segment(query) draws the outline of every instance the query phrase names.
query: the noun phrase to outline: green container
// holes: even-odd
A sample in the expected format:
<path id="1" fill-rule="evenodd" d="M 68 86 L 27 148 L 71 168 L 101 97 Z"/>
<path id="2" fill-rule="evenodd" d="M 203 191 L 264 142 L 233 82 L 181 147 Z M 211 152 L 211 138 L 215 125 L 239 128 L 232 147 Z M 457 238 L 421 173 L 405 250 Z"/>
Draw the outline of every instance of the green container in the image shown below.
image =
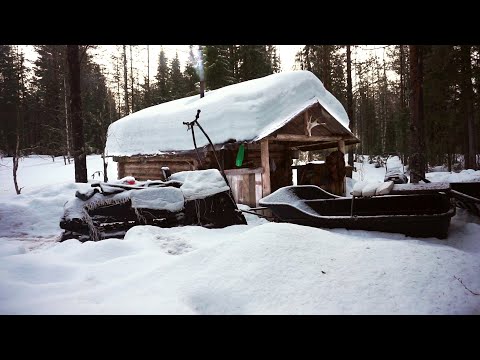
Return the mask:
<path id="1" fill-rule="evenodd" d="M 236 166 L 238 167 L 242 166 L 244 158 L 244 144 L 241 144 L 238 151 L 236 159 Z"/>

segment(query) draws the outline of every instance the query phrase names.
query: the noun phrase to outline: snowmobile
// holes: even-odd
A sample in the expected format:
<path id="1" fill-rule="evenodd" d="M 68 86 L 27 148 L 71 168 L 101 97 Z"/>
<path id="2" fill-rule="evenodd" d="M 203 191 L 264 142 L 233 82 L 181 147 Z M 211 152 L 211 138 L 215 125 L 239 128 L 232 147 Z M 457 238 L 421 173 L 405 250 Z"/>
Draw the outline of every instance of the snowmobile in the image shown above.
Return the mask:
<path id="1" fill-rule="evenodd" d="M 406 175 L 405 176 L 405 171 L 404 166 L 401 160 L 400 156 L 396 155 L 389 155 L 386 161 L 386 171 L 384 179 L 384 182 L 392 181 L 396 184 L 404 184 L 408 183 L 408 179 Z"/>
<path id="2" fill-rule="evenodd" d="M 239 224 L 247 224 L 246 220 L 231 196 L 231 191 L 217 168 L 208 170 L 182 171 L 169 176 L 166 181 L 137 181 L 131 176 L 109 183 L 94 183 L 88 191 L 77 191 L 74 199 L 68 201 L 64 207 L 64 213 L 60 221 L 60 227 L 65 230 L 62 236 L 61 241 L 73 238 L 83 241 L 91 240 L 95 241 L 107 238 L 123 238 L 127 230 L 138 225 L 151 225 L 161 227 L 169 227 L 191 225 L 198 225 L 210 228 L 219 228 Z"/>

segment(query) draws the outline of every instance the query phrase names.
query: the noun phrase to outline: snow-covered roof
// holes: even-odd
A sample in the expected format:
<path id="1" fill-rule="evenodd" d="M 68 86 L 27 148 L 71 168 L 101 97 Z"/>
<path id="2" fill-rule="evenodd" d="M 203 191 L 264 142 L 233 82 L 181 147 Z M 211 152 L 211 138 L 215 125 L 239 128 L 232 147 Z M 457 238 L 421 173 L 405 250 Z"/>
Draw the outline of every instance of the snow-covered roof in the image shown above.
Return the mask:
<path id="1" fill-rule="evenodd" d="M 262 139 L 283 126 L 306 108 L 317 102 L 348 131 L 348 116 L 342 104 L 329 92 L 325 89 L 321 81 L 310 71 L 290 71 L 279 73 L 206 92 L 203 98 L 198 95 L 184 98 L 153 106 L 131 114 L 109 125 L 106 152 L 110 156 L 154 155 L 169 152 L 190 150 L 194 149 L 192 138 L 183 122 L 192 121 L 197 113 L 197 108 L 201 110 L 199 122 L 214 144 L 220 144 L 233 139 L 237 141 L 254 141 Z M 208 141 L 197 127 L 195 133 L 198 148 L 207 145 Z"/>

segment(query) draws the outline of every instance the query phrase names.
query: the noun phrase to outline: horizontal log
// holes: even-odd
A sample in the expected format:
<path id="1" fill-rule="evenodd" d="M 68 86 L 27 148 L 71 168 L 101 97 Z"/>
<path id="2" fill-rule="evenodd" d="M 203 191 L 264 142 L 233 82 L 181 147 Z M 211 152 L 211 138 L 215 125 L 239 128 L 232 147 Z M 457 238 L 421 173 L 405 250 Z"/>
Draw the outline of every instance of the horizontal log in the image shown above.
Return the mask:
<path id="1" fill-rule="evenodd" d="M 225 170 L 225 174 L 228 175 L 245 175 L 259 173 L 263 173 L 263 168 L 259 167 L 259 168 L 248 169 L 250 168 L 231 169 Z"/>
<path id="2" fill-rule="evenodd" d="M 123 166 L 125 166 L 125 168 L 131 167 L 152 168 L 156 168 L 160 169 L 164 166 L 167 166 L 172 168 L 175 167 L 182 167 L 195 165 L 195 163 L 191 162 L 164 162 L 148 163 L 134 162 L 131 162 L 127 163 L 123 163 Z"/>
<path id="3" fill-rule="evenodd" d="M 285 153 L 270 153 L 270 158 L 278 159 L 282 159 L 287 157 Z M 255 154 L 249 153 L 247 156 L 247 160 L 250 159 L 261 158 L 261 154 L 259 153 L 253 153 Z"/>
<path id="4" fill-rule="evenodd" d="M 192 170 L 190 169 L 195 169 L 195 167 L 189 164 L 185 163 L 186 164 L 177 164 L 172 166 L 171 164 L 164 165 L 150 166 L 143 166 L 140 164 L 128 165 L 122 168 L 124 171 L 131 170 L 141 171 L 156 172 L 162 172 L 162 167 L 165 166 L 169 168 L 172 172 L 181 170 L 177 170 L 182 168 L 181 172 L 182 171 L 186 169 Z"/>
<path id="5" fill-rule="evenodd" d="M 308 136 L 304 135 L 284 134 L 279 134 L 272 136 L 268 137 L 268 140 L 277 141 L 284 141 L 307 142 L 319 142 L 336 141 L 341 140 L 344 138 L 341 136 Z"/>
<path id="6" fill-rule="evenodd" d="M 269 148 L 270 152 L 278 151 L 282 151 L 288 148 L 283 144 L 270 144 Z M 250 151 L 256 151 L 254 150 L 261 151 L 261 148 L 260 143 L 252 143 L 247 145 L 247 149 Z"/>
<path id="7" fill-rule="evenodd" d="M 188 161 L 190 162 L 199 160 L 196 156 L 187 156 L 179 154 L 174 155 L 167 155 L 151 157 L 136 156 L 130 157 L 124 157 L 114 158 L 115 161 L 125 163 L 139 162 L 144 163 L 149 162 L 169 162 L 174 161 L 172 162 Z"/>
<path id="8" fill-rule="evenodd" d="M 130 163 L 131 164 L 126 164 L 124 167 L 124 169 L 134 169 L 143 170 L 154 171 L 156 170 L 161 171 L 161 166 L 157 164 L 153 165 L 140 164 Z"/>

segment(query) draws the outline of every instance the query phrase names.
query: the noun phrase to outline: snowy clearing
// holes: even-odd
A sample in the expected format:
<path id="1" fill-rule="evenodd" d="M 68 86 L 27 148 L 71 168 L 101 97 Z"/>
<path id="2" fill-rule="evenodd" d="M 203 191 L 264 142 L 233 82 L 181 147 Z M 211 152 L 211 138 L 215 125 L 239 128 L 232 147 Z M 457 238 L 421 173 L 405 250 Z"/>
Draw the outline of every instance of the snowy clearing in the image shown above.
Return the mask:
<path id="1" fill-rule="evenodd" d="M 289 224 L 270 223 L 253 215 L 245 214 L 249 225 L 236 225 L 221 229 L 209 229 L 193 226 L 164 229 L 150 226 L 138 226 L 129 230 L 124 240 L 114 239 L 82 243 L 76 240 L 57 242 L 61 232 L 59 222 L 65 202 L 73 198 L 76 190 L 87 190 L 90 184 L 74 184 L 73 164 L 64 166 L 60 157 L 53 162 L 49 157 L 35 156 L 21 160 L 19 171 L 19 185 L 24 187 L 20 196 L 15 194 L 11 172 L 11 158 L 2 158 L 0 169 L 0 314 L 480 314 L 480 220 L 460 208 L 452 219 L 447 240 L 413 238 L 398 234 L 337 229 L 327 230 Z M 349 186 L 360 180 L 383 182 L 386 168 L 375 168 L 373 164 L 356 164 L 358 170 Z M 426 175 L 432 181 L 480 181 L 480 171 L 467 170 L 457 174 L 435 172 Z M 100 156 L 88 156 L 88 175 L 103 169 Z M 109 179 L 116 179 L 116 165 L 110 160 Z"/>

